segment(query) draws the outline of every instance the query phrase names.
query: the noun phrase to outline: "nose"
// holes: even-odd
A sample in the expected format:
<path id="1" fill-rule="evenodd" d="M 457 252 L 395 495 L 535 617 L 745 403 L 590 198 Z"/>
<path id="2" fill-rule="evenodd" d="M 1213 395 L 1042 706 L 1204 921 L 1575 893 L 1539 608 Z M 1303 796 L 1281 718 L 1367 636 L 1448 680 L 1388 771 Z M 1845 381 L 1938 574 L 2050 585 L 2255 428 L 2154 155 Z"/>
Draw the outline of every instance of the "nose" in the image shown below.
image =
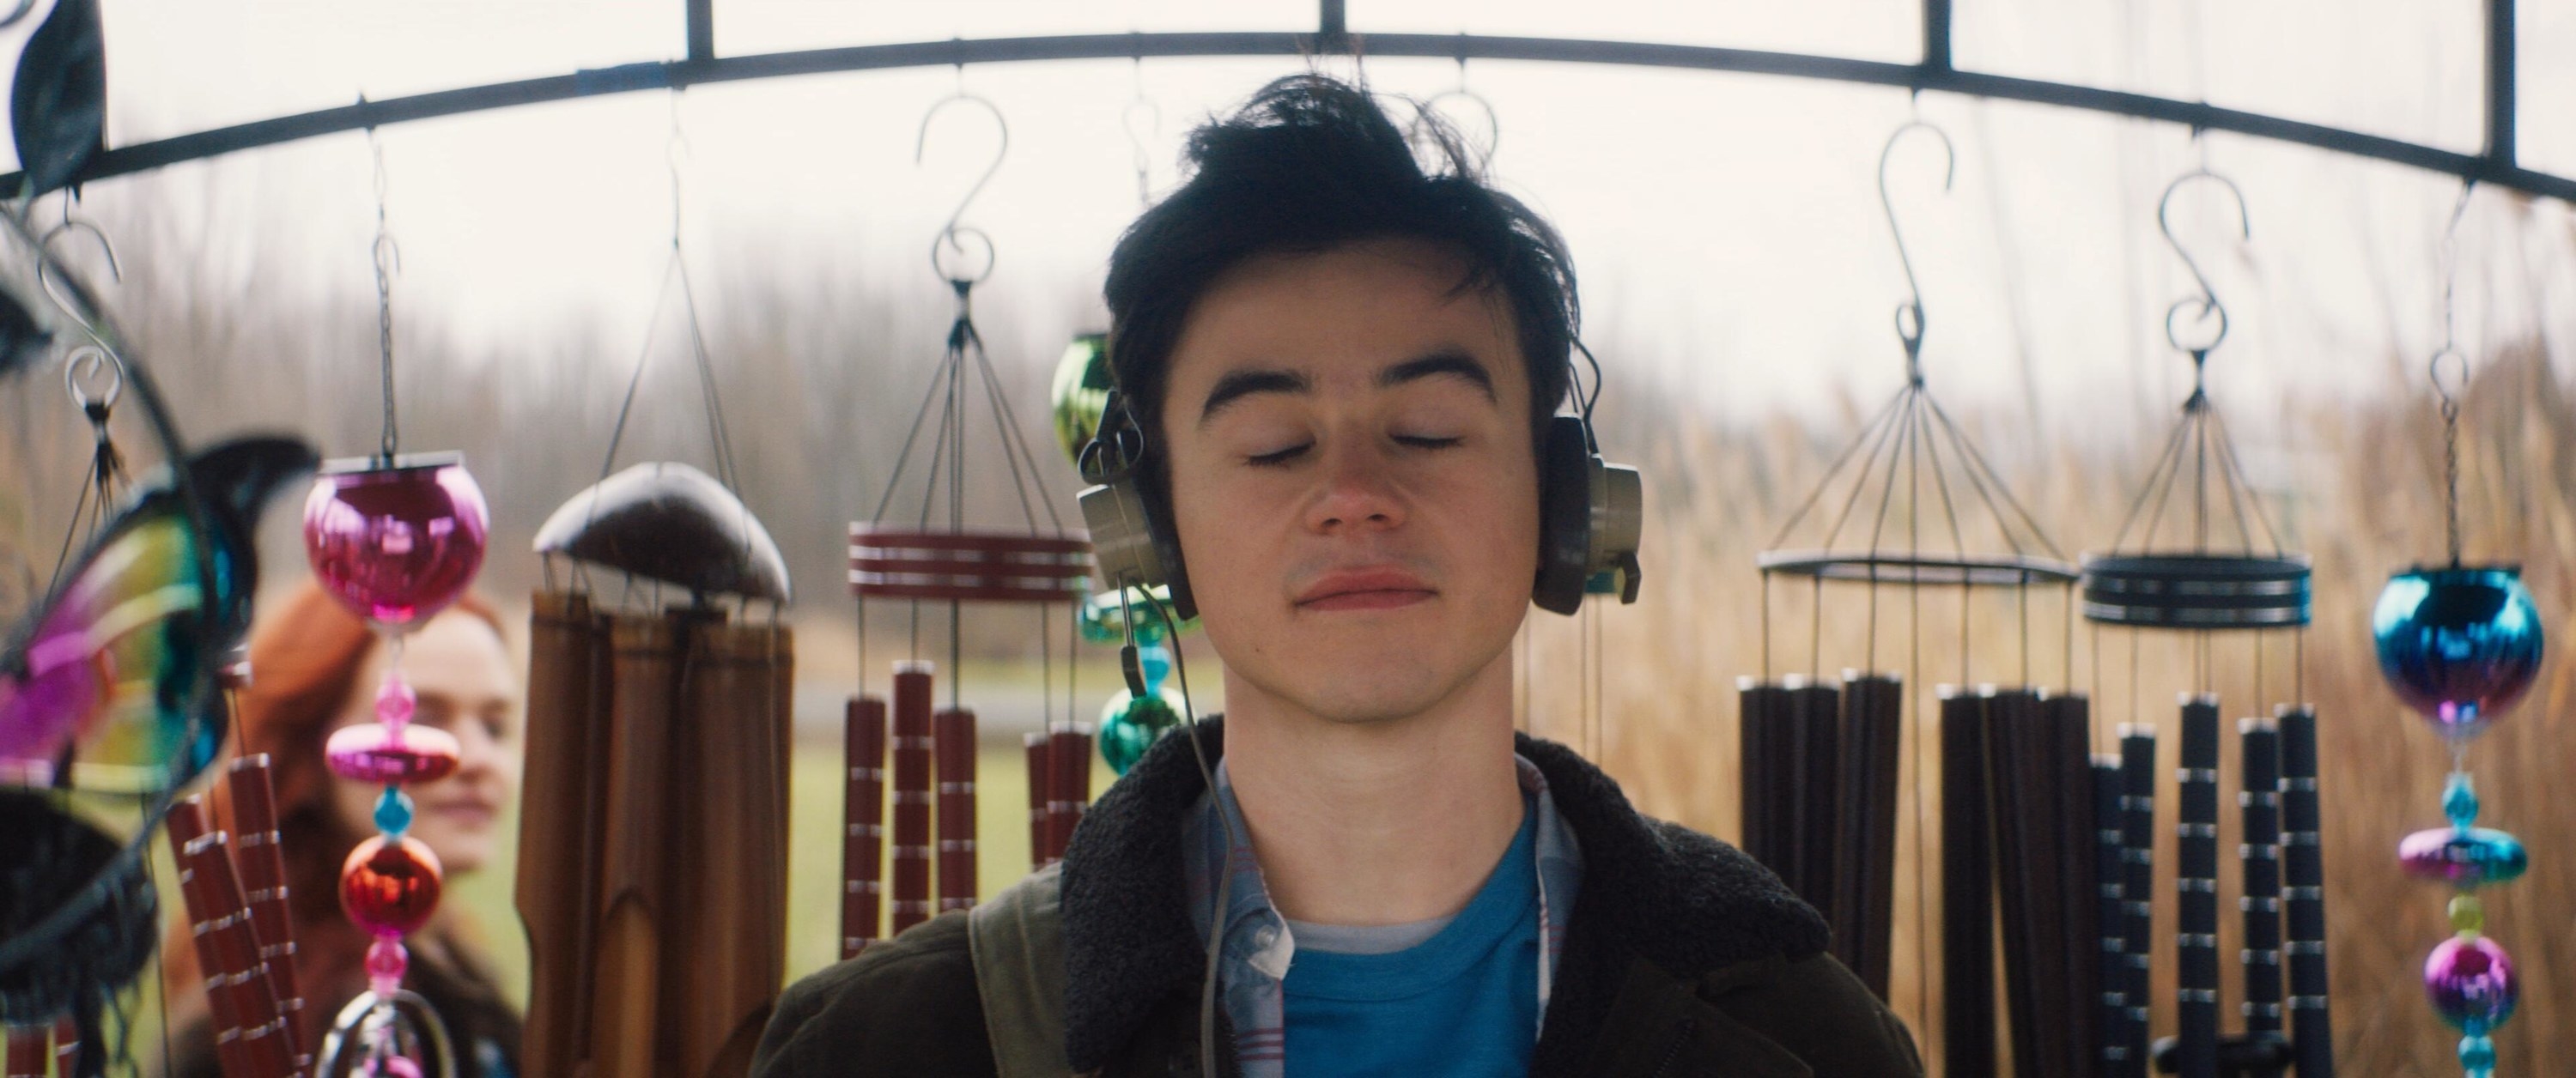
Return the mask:
<path id="1" fill-rule="evenodd" d="M 459 746 L 458 767 L 453 777 L 469 782 L 476 782 L 490 774 L 497 765 L 500 748 L 485 722 L 479 716 L 465 716 L 450 725 L 450 733 L 457 739 Z"/>
<path id="2" fill-rule="evenodd" d="M 1321 534 L 1338 536 L 1354 529 L 1381 531 L 1400 527 L 1408 516 L 1403 497 L 1394 480 L 1387 455 L 1372 445 L 1350 444 L 1358 439 L 1342 439 L 1344 446 L 1326 449 L 1321 478 L 1324 485 L 1307 510 L 1307 527 Z"/>

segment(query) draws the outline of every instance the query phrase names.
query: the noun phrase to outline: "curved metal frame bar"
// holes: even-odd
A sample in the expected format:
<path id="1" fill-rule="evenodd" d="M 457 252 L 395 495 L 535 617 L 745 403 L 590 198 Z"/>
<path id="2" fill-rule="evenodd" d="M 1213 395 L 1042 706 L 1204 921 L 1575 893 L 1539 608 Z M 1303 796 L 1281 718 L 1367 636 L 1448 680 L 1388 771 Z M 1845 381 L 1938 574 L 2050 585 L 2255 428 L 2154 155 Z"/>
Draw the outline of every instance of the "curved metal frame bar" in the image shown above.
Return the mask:
<path id="1" fill-rule="evenodd" d="M 1925 61 L 1909 64 L 1783 52 L 1642 42 L 1450 34 L 1356 34 L 1345 29 L 1341 0 L 1320 0 L 1319 32 L 1189 32 L 1043 36 L 881 44 L 724 57 L 714 56 L 711 1 L 688 0 L 688 58 L 648 62 L 373 101 L 261 120 L 100 151 L 73 180 L 81 183 L 333 133 L 510 107 L 618 93 L 805 75 L 919 67 L 1066 60 L 1355 54 L 1380 57 L 1511 60 L 1725 71 L 1876 85 L 2036 103 L 2224 131 L 2392 162 L 2576 204 L 2576 178 L 2534 171 L 2516 165 L 2514 154 L 2514 0 L 2487 0 L 2487 151 L 2469 154 L 2323 125 L 2153 95 L 1959 70 L 1950 66 L 1950 0 L 1924 0 Z M 0 175 L 0 190 L 15 189 L 19 174 Z"/>

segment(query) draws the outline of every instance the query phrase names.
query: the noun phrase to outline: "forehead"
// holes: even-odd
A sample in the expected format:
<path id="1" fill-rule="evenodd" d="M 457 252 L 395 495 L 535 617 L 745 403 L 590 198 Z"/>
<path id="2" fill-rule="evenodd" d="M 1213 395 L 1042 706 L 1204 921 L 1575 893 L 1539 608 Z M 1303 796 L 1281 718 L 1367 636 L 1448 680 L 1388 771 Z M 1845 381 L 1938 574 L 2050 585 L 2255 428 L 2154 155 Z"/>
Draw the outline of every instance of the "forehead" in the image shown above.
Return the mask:
<path id="1" fill-rule="evenodd" d="M 1465 259 L 1441 245 L 1420 239 L 1392 238 L 1351 242 L 1322 250 L 1260 254 L 1234 265 L 1211 282 L 1194 304 L 1173 349 L 1170 381 L 1172 385 L 1202 384 L 1236 367 L 1252 364 L 1298 368 L 1320 374 L 1328 385 L 1342 376 L 1371 376 L 1384 365 L 1440 349 L 1463 351 L 1499 367 L 1518 368 L 1518 345 L 1511 310 L 1498 289 L 1465 286 L 1469 271 Z"/>

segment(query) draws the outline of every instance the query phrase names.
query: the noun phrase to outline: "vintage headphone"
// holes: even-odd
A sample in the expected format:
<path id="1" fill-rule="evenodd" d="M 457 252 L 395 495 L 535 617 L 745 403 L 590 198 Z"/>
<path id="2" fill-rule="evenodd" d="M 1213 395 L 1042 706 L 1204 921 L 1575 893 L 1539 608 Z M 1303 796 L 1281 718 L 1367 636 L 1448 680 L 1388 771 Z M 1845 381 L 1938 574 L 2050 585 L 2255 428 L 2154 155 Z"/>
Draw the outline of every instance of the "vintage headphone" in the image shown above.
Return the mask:
<path id="1" fill-rule="evenodd" d="M 1569 615 L 1579 609 L 1589 579 L 1616 569 L 1621 603 L 1636 601 L 1642 576 L 1637 556 L 1642 530 L 1642 482 L 1638 469 L 1602 460 L 1589 418 L 1592 403 L 1576 381 L 1577 414 L 1551 417 L 1539 456 L 1540 512 L 1539 561 L 1531 600 L 1542 609 Z M 1114 387 L 1108 395 L 1098 427 L 1079 455 L 1079 468 L 1089 486 L 1078 495 L 1101 583 L 1107 588 L 1168 586 L 1171 611 L 1183 620 L 1198 616 L 1165 494 L 1141 478 L 1151 445 L 1129 398 Z M 1599 385 L 1596 362 L 1593 395 Z"/>

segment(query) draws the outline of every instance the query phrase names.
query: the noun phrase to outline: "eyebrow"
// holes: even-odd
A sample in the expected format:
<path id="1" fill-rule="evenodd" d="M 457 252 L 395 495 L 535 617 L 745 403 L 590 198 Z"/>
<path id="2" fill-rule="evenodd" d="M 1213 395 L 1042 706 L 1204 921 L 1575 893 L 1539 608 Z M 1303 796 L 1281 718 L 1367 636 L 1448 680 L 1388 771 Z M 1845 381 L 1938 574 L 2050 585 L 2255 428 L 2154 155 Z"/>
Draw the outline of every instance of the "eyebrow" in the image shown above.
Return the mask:
<path id="1" fill-rule="evenodd" d="M 1224 408 L 1245 397 L 1267 393 L 1307 396 L 1315 392 L 1312 378 L 1301 372 L 1277 369 L 1252 369 L 1229 372 L 1219 377 L 1203 402 L 1199 424 L 1203 427 Z M 1374 381 L 1379 388 L 1392 388 L 1427 378 L 1449 376 L 1463 379 L 1478 389 L 1490 401 L 1498 401 L 1490 374 L 1483 365 L 1464 351 L 1449 349 L 1398 363 L 1381 370 Z"/>

